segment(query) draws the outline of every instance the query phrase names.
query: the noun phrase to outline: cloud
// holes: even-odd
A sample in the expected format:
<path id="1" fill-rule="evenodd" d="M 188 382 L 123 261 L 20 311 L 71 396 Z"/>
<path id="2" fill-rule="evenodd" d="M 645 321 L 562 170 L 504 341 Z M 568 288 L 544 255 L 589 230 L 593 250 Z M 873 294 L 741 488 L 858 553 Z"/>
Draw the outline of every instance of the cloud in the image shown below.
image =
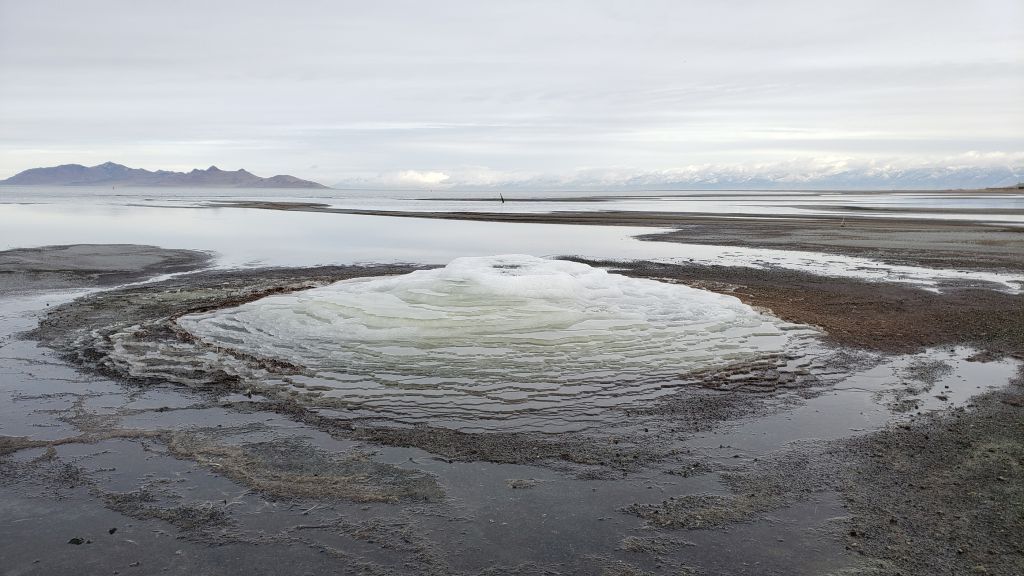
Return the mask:
<path id="1" fill-rule="evenodd" d="M 799 189 L 820 188 L 843 189 L 925 189 L 1011 186 L 1024 181 L 1024 153 L 986 153 L 973 151 L 962 154 L 921 159 L 834 156 L 796 157 L 784 161 L 753 163 L 713 163 L 693 164 L 655 170 L 619 167 L 587 167 L 561 173 L 533 173 L 493 170 L 485 167 L 468 167 L 429 172 L 408 171 L 371 177 L 360 176 L 338 182 L 338 187 L 379 188 L 406 186 L 472 190 L 509 189 L 533 190 L 718 189 Z"/>
<path id="2" fill-rule="evenodd" d="M 443 183 L 450 179 L 449 175 L 443 172 L 437 171 L 427 171 L 407 170 L 398 173 L 395 179 L 400 184 L 416 186 L 435 186 Z"/>
<path id="3" fill-rule="evenodd" d="M 76 2 L 0 0 L 0 127 L 0 178 L 40 164 L 114 162 L 156 168 L 220 165 L 245 167 L 257 173 L 287 173 L 324 182 L 363 179 L 400 186 L 500 185 L 507 182 L 579 180 L 588 166 L 596 184 L 656 177 L 659 172 L 742 165 L 748 169 L 797 157 L 893 158 L 901 166 L 940 155 L 1024 150 L 1024 4 L 1018 0 L 813 2 L 805 0 L 742 3 L 659 0 L 644 2 L 470 3 L 451 0 L 362 3 L 309 0 L 300 11 L 267 0 L 155 3 L 103 0 Z"/>

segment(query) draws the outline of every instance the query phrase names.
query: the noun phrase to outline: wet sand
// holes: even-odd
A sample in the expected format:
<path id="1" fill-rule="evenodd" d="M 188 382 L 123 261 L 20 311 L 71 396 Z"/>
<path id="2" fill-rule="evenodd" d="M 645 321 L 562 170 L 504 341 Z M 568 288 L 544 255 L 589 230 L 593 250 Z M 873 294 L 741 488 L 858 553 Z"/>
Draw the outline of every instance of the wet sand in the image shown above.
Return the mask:
<path id="1" fill-rule="evenodd" d="M 470 433 L 439 427 L 393 427 L 349 417 L 305 394 L 279 388 L 256 389 L 230 375 L 153 365 L 149 377 L 111 361 L 110 345 L 177 348 L 191 357 L 197 344 L 174 328 L 174 317 L 347 278 L 408 272 L 409 266 L 357 266 L 201 272 L 92 294 L 0 292 L 0 363 L 8 375 L 2 387 L 0 462 L 0 553 L 10 574 L 138 573 L 569 574 L 1016 574 L 1024 570 L 1021 448 L 1024 444 L 1024 383 L 1012 358 L 1024 358 L 1024 297 L 974 288 L 947 288 L 940 294 L 901 285 L 833 279 L 780 270 L 617 262 L 604 264 L 621 273 L 690 285 L 734 295 L 792 322 L 818 325 L 824 334 L 810 337 L 797 356 L 695 376 L 689 385 L 648 405 L 616 409 L 602 430 L 562 434 Z M 124 274 L 143 274 L 141 261 L 114 267 Z M 266 366 L 283 375 L 293 367 Z"/>
<path id="2" fill-rule="evenodd" d="M 98 245 L 78 244 L 74 245 L 15 249 L 0 252 L 0 294 L 48 289 L 111 286 L 140 280 L 158 275 L 197 269 L 212 260 L 211 254 L 189 250 L 170 250 L 152 246 L 109 244 Z"/>

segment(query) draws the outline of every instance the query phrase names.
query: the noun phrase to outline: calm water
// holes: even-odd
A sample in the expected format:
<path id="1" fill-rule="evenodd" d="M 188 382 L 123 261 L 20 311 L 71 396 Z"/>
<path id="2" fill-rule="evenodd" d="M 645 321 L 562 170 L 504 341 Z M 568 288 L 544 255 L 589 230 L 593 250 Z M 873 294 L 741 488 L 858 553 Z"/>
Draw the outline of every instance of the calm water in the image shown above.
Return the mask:
<path id="1" fill-rule="evenodd" d="M 756 267 L 775 266 L 831 276 L 902 282 L 933 288 L 945 280 L 993 281 L 1004 289 L 1018 291 L 1024 281 L 1024 275 L 971 271 L 941 270 L 885 264 L 868 259 L 810 252 L 639 241 L 633 236 L 660 231 L 656 228 L 460 221 L 234 208 L 201 208 L 187 205 L 201 200 L 199 193 L 171 208 L 166 200 L 147 202 L 140 196 L 113 196 L 90 188 L 84 197 L 68 198 L 65 189 L 38 188 L 38 202 L 0 202 L 0 249 L 79 243 L 128 243 L 213 251 L 220 267 L 301 266 L 379 262 L 445 264 L 458 257 L 515 254 L 542 256 L 573 255 L 597 259 L 669 261 Z M 251 197 L 270 198 L 282 191 L 232 191 L 232 200 Z M 0 188 L 3 194 L 27 190 Z M 595 203 L 576 203 L 588 207 Z"/>
<path id="2" fill-rule="evenodd" d="M 973 192 L 829 192 L 794 191 L 751 192 L 731 191 L 681 191 L 663 192 L 641 191 L 531 191 L 527 192 L 505 191 L 397 190 L 333 190 L 215 189 L 161 189 L 82 187 L 31 187 L 9 186 L 0 188 L 0 203 L 84 203 L 108 205 L 128 204 L 193 206 L 211 202 L 235 200 L 264 200 L 318 202 L 340 208 L 409 211 L 476 211 L 518 213 L 528 212 L 622 210 L 747 215 L 785 214 L 794 215 L 838 215 L 852 210 L 885 209 L 881 212 L 857 212 L 860 216 L 889 217 L 920 217 L 1024 224 L 1024 194 Z M 940 214 L 922 210 L 944 210 Z M 508 201 L 500 203 L 499 193 Z M 573 201 L 587 197 L 589 201 Z"/>

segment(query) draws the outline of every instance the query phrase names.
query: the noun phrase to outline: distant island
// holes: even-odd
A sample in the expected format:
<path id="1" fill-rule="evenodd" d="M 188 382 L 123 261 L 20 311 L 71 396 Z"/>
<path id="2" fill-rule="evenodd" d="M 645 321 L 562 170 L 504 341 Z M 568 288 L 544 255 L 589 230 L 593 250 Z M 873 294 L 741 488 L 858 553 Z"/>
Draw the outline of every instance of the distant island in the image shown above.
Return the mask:
<path id="1" fill-rule="evenodd" d="M 329 188 L 321 184 L 288 175 L 278 175 L 267 178 L 257 176 L 245 170 L 227 171 L 212 166 L 204 170 L 194 169 L 190 172 L 156 171 L 132 168 L 112 162 L 90 167 L 77 164 L 68 164 L 60 166 L 28 169 L 5 180 L 0 180 L 0 185 L 100 186 L 171 187 L 271 188 Z"/>

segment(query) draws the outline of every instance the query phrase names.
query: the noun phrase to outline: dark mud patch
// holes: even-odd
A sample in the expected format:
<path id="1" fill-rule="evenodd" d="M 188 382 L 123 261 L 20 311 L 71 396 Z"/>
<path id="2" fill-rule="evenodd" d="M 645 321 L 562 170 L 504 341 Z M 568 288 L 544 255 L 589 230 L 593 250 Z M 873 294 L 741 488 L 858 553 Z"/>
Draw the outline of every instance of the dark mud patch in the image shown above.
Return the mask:
<path id="1" fill-rule="evenodd" d="M 52 440 L 36 440 L 19 437 L 0 436 L 0 459 L 26 449 L 46 448 L 36 461 L 54 460 L 56 447 L 74 444 L 95 444 L 111 439 L 153 440 L 166 445 L 169 453 L 178 459 L 192 461 L 270 498 L 287 499 L 345 500 L 356 502 L 438 502 L 445 496 L 432 474 L 374 461 L 367 453 L 355 450 L 342 454 L 335 454 L 316 447 L 305 438 L 288 437 L 259 442 L 227 442 L 233 431 L 227 428 L 195 429 L 184 431 L 104 428 L 99 430 L 86 430 L 80 435 Z"/>
<path id="2" fill-rule="evenodd" d="M 218 441 L 206 434 L 184 432 L 171 435 L 167 446 L 174 456 L 195 461 L 204 466 L 270 497 L 283 498 L 302 498 L 323 500 L 340 499 L 358 502 L 396 502 L 402 500 L 434 502 L 443 499 L 443 493 L 431 474 L 373 461 L 367 453 L 355 452 L 342 457 L 329 453 L 300 438 L 287 438 L 264 442 L 231 445 Z"/>
<path id="3" fill-rule="evenodd" d="M 35 490 L 45 492 L 45 495 L 59 499 L 68 491 L 91 484 L 88 474 L 80 468 L 70 463 L 59 460 L 44 452 L 43 456 L 25 460 L 16 460 L 9 454 L 5 456 L 0 456 L 0 486 L 30 486 Z"/>
<path id="4" fill-rule="evenodd" d="M 22 437 L 0 436 L 0 457 L 6 456 L 22 450 L 46 446 L 50 444 L 48 441 L 31 439 L 26 437 Z"/>
<path id="5" fill-rule="evenodd" d="M 687 541 L 663 536 L 652 536 L 646 537 L 634 536 L 630 536 L 623 539 L 621 546 L 622 550 L 633 553 L 654 555 L 659 556 L 667 554 L 674 549 L 680 546 L 687 545 Z"/>
<path id="6" fill-rule="evenodd" d="M 94 444 L 106 440 L 122 438 L 123 439 L 156 438 L 162 436 L 163 432 L 147 430 L 121 430 L 111 429 L 85 433 L 75 436 L 50 440 L 40 440 L 21 437 L 0 436 L 0 457 L 10 455 L 23 450 L 42 447 L 47 448 L 48 452 L 55 447 L 68 444 Z"/>
<path id="7" fill-rule="evenodd" d="M 918 409 L 921 399 L 913 397 L 931 391 L 941 379 L 955 370 L 949 363 L 940 360 L 930 359 L 920 359 L 914 361 L 898 372 L 897 376 L 900 378 L 901 387 L 886 392 L 878 396 L 878 400 L 886 403 L 895 413 L 906 413 Z"/>
<path id="8" fill-rule="evenodd" d="M 536 487 L 541 481 L 530 478 L 524 478 L 518 479 L 506 479 L 506 486 L 511 489 L 528 489 Z"/>
<path id="9" fill-rule="evenodd" d="M 359 439 L 393 446 L 416 447 L 450 460 L 467 462 L 483 460 L 497 463 L 520 464 L 541 463 L 548 461 L 609 468 L 620 471 L 634 471 L 678 453 L 675 449 L 663 445 L 653 446 L 632 440 L 620 442 L 613 440 L 602 441 L 593 437 L 580 434 L 549 435 L 524 433 L 468 433 L 450 429 L 431 427 L 393 428 L 358 428 L 353 435 Z"/>
<path id="10" fill-rule="evenodd" d="M 720 473 L 720 480 L 728 490 L 728 494 L 694 494 L 671 497 L 655 504 L 636 503 L 627 507 L 622 511 L 641 517 L 654 527 L 677 529 L 697 529 L 718 528 L 729 524 L 756 520 L 765 512 L 781 508 L 812 497 L 816 494 L 838 490 L 840 462 L 833 453 L 819 445 L 808 444 L 791 448 L 768 458 Z"/>
<path id="11" fill-rule="evenodd" d="M 967 344 L 997 355 L 1012 355 L 1024 359 L 1024 294 L 1009 294 L 988 289 L 967 287 L 949 288 L 939 294 L 899 284 L 829 278 L 790 270 L 697 265 L 677 265 L 646 262 L 602 262 L 576 259 L 591 265 L 599 265 L 629 276 L 669 280 L 730 294 L 750 305 L 770 310 L 775 315 L 790 322 L 821 327 L 829 340 L 839 345 L 888 353 L 914 353 L 929 347 Z"/>
<path id="12" fill-rule="evenodd" d="M 375 546 L 394 561 L 405 556 L 407 570 L 396 570 L 373 564 L 363 564 L 357 573 L 386 575 L 402 573 L 441 574 L 455 573 L 448 565 L 437 546 L 407 523 L 377 519 L 354 521 L 342 517 L 330 521 L 314 524 L 301 524 L 288 529 L 293 535 L 308 532 L 327 532 L 345 536 L 353 541 Z M 342 558 L 350 555 L 345 551 L 331 546 L 324 551 Z"/>
<path id="13" fill-rule="evenodd" d="M 903 378 L 918 382 L 927 386 L 934 386 L 940 379 L 953 371 L 953 367 L 946 362 L 939 360 L 917 360 L 902 370 L 900 374 Z"/>
<path id="14" fill-rule="evenodd" d="M 0 458 L 0 490 L 4 496 L 4 522 L 0 522 L 5 546 L 0 547 L 8 570 L 20 574 L 76 574 L 80 573 L 265 574 L 453 574 L 434 545 L 403 517 L 357 520 L 351 510 L 339 515 L 328 502 L 293 509 L 286 506 L 270 507 L 254 496 L 223 500 L 203 489 L 201 475 L 189 475 L 188 481 L 170 475 L 149 477 L 137 489 L 114 491 L 104 488 L 103 470 L 87 470 L 55 458 L 47 461 Z"/>
<path id="15" fill-rule="evenodd" d="M 745 461 L 718 473 L 725 492 L 674 496 L 657 503 L 634 503 L 622 511 L 643 518 L 650 527 L 674 531 L 726 528 L 737 523 L 749 523 L 795 503 L 815 499 L 816 495 L 838 494 L 847 509 L 828 536 L 843 541 L 847 549 L 861 557 L 855 566 L 835 574 L 898 574 L 911 575 L 956 574 L 1024 574 L 1024 390 L 1019 386 L 979 396 L 970 407 L 927 413 L 860 437 L 828 442 L 806 442 L 761 459 Z"/>
<path id="16" fill-rule="evenodd" d="M 926 415 L 907 424 L 889 427 L 883 431 L 844 443 L 853 464 L 847 469 L 843 493 L 852 516 L 847 537 L 848 546 L 889 568 L 884 573 L 922 574 L 1024 574 L 1024 407 L 1024 393 L 1019 385 L 1010 390 L 977 397 L 974 407 Z"/>
<path id="17" fill-rule="evenodd" d="M 136 519 L 160 519 L 185 532 L 207 532 L 229 528 L 235 524 L 229 514 L 220 506 L 211 502 L 203 504 L 173 504 L 161 503 L 163 499 L 147 488 L 123 493 L 99 493 L 107 508 Z"/>
<path id="18" fill-rule="evenodd" d="M 13 249 L 0 252 L 0 294 L 51 289 L 117 285 L 158 275 L 193 270 L 207 265 L 211 259 L 211 254 L 191 250 L 169 249 L 152 246 L 124 244 L 77 244 Z"/>

